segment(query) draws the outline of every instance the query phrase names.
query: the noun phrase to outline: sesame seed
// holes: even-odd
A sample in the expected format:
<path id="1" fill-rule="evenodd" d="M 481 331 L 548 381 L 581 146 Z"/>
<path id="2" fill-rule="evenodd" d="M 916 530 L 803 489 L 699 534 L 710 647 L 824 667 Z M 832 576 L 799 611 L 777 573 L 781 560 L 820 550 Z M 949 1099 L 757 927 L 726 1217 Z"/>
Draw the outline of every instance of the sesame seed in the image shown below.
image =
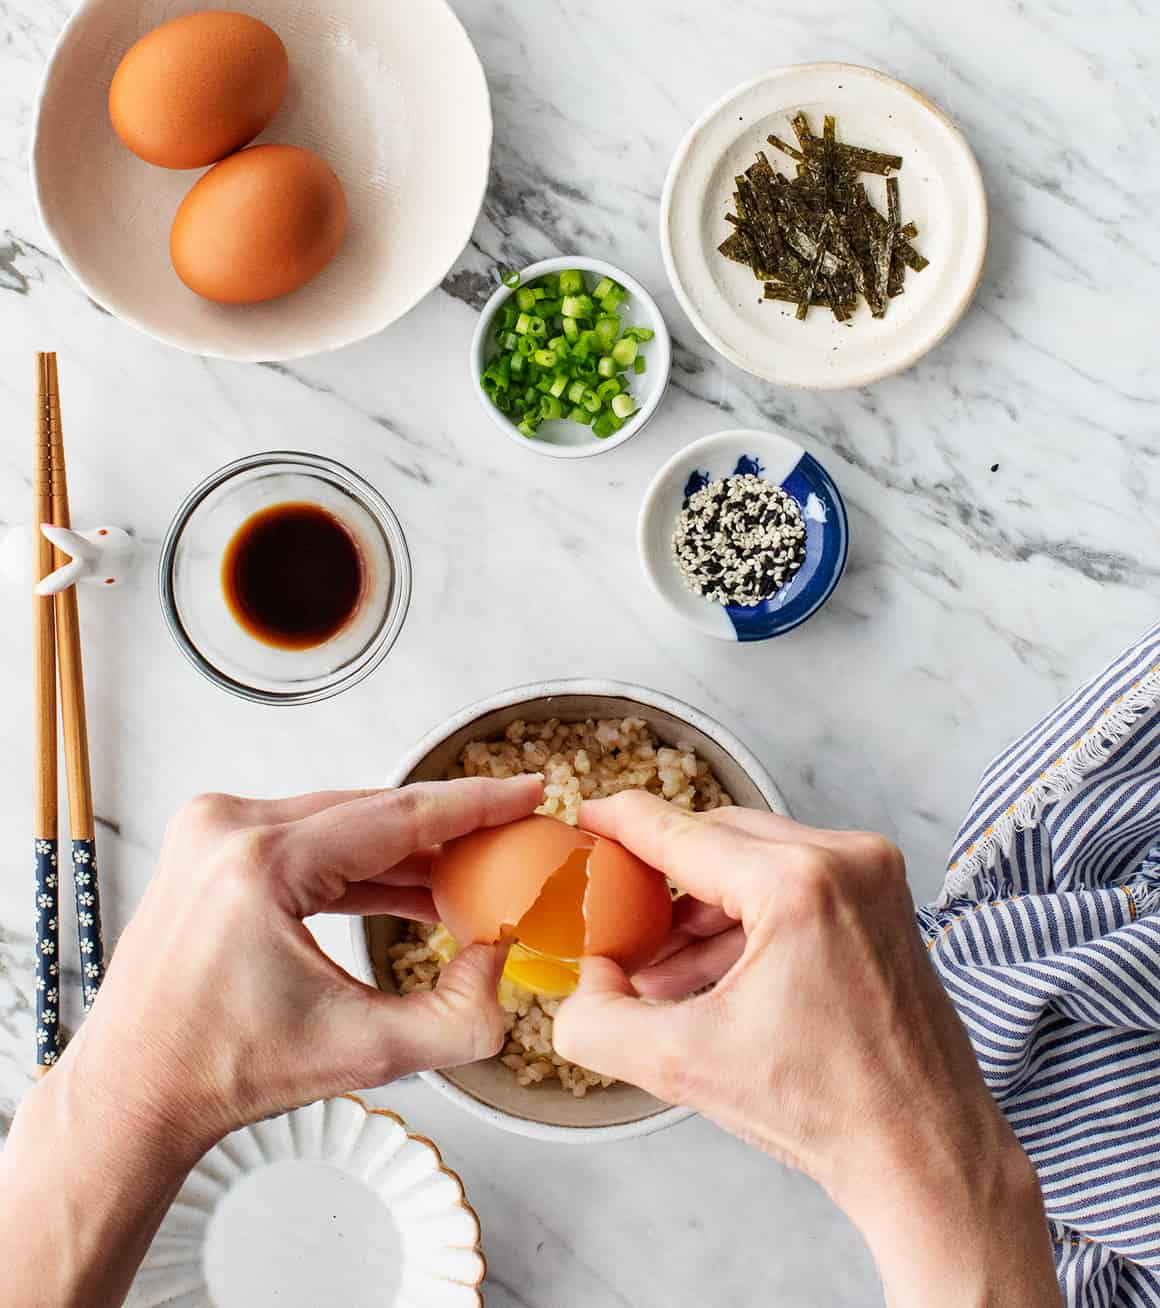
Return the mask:
<path id="1" fill-rule="evenodd" d="M 743 474 L 711 482 L 687 498 L 672 537 L 672 556 L 685 583 L 694 593 L 722 604 L 751 607 L 769 598 L 795 577 L 805 558 L 805 526 L 800 504 L 779 486 L 753 474 Z"/>

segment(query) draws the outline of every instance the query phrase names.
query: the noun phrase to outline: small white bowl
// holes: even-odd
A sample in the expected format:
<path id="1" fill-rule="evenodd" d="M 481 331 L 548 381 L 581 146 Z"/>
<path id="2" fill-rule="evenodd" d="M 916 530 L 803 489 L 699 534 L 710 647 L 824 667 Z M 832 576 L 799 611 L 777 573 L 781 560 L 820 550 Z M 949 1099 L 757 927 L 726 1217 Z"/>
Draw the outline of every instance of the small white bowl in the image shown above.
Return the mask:
<path id="1" fill-rule="evenodd" d="M 604 680 L 564 679 L 509 689 L 460 710 L 418 743 L 387 776 L 388 786 L 445 778 L 468 741 L 499 739 L 508 725 L 517 718 L 535 722 L 557 717 L 563 721 L 639 716 L 667 745 L 686 741 L 708 762 L 717 778 L 739 806 L 789 815 L 785 802 L 765 767 L 733 733 L 713 719 L 673 697 L 636 685 Z M 556 1081 L 523 1087 L 497 1058 L 461 1067 L 421 1074 L 431 1086 L 482 1122 L 519 1135 L 557 1143 L 604 1143 L 640 1137 L 673 1126 L 692 1115 L 688 1109 L 667 1105 L 625 1082 L 576 1098 Z M 401 936 L 406 924 L 395 917 L 351 918 L 351 936 L 355 974 L 369 984 L 393 990 L 393 978 L 386 950 Z"/>
<path id="2" fill-rule="evenodd" d="M 285 101 L 256 141 L 306 146 L 324 157 L 342 181 L 350 210 L 346 238 L 336 257 L 316 278 L 285 297 L 255 305 L 221 305 L 199 298 L 180 281 L 169 262 L 169 231 L 176 208 L 202 173 L 155 168 L 126 150 L 108 120 L 107 93 L 114 71 L 129 46 L 152 28 L 179 15 L 207 7 L 204 0 L 82 0 L 61 33 L 47 66 L 36 106 L 31 159 L 33 187 L 39 217 L 66 267 L 96 303 L 156 339 L 193 353 L 245 361 L 290 359 L 351 344 L 388 326 L 436 287 L 464 248 L 479 213 L 489 176 L 492 119 L 485 75 L 466 31 L 445 0 L 413 0 L 406 5 L 368 4 L 361 0 L 247 0 L 245 10 L 275 29 L 288 49 L 291 75 Z"/>
<path id="3" fill-rule="evenodd" d="M 602 453 L 622 445 L 644 428 L 657 410 L 668 383 L 671 364 L 671 342 L 664 319 L 653 297 L 634 277 L 606 261 L 582 256 L 567 256 L 539 261 L 519 271 L 522 285 L 543 275 L 571 268 L 615 280 L 630 294 L 620 311 L 625 326 L 634 325 L 649 328 L 654 332 L 653 340 L 642 344 L 641 352 L 646 362 L 646 373 L 632 378 L 631 391 L 640 406 L 619 432 L 605 439 L 594 437 L 589 427 L 564 419 L 547 423 L 539 430 L 547 434 L 527 439 L 491 401 L 480 385 L 481 374 L 496 352 L 492 332 L 496 313 L 516 291 L 501 283 L 483 307 L 470 347 L 471 383 L 491 421 L 506 437 L 526 449 L 553 458 L 582 458 Z"/>
<path id="4" fill-rule="evenodd" d="M 964 136 L 940 109 L 908 85 L 874 69 L 844 63 L 826 62 L 779 68 L 729 92 L 694 124 L 673 157 L 663 190 L 660 213 L 660 238 L 665 267 L 679 302 L 702 337 L 732 363 L 772 383 L 824 389 L 863 386 L 909 367 L 947 336 L 970 304 L 981 275 L 988 235 L 988 211 L 980 169 Z M 716 249 L 731 230 L 724 213 L 732 211 L 735 180 L 764 150 L 777 170 L 789 175 L 793 165 L 765 140 L 771 132 L 793 141 L 789 117 L 803 109 L 817 133 L 827 112 L 836 116 L 838 140 L 900 155 L 901 216 L 918 224 L 915 246 L 931 262 L 921 273 L 907 272 L 904 294 L 892 300 L 884 319 L 874 319 L 864 303 L 842 324 L 826 308 L 812 307 L 805 322 L 796 320 L 793 307 L 763 300 L 763 287 L 749 268 L 727 260 Z M 884 205 L 884 178 L 863 177 L 880 210 Z"/>
<path id="5" fill-rule="evenodd" d="M 127 1299 L 127 1308 L 206 1308 L 277 1303 L 282 1308 L 317 1308 L 321 1304 L 361 1308 L 480 1308 L 486 1266 L 480 1246 L 480 1226 L 458 1176 L 445 1166 L 437 1148 L 428 1138 L 412 1134 L 396 1113 L 368 1107 L 354 1095 L 318 1102 L 233 1133 L 206 1155 L 190 1174 L 159 1228 Z"/>

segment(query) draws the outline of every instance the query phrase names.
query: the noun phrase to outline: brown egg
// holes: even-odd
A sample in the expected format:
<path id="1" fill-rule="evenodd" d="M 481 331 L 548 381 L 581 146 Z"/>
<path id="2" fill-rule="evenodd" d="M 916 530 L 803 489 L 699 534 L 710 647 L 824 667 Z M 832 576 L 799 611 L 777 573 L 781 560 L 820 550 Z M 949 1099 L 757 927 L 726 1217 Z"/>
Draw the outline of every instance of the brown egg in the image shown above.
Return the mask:
<path id="1" fill-rule="evenodd" d="M 170 234 L 170 253 L 175 272 L 190 289 L 210 300 L 232 305 L 271 300 L 293 291 L 317 275 L 339 250 L 346 230 L 347 206 L 341 183 L 326 162 L 308 150 L 286 145 L 259 145 L 236 153 L 209 170 L 192 188 L 177 210 Z"/>
<path id="2" fill-rule="evenodd" d="M 432 885 L 436 906 L 447 929 L 460 945 L 494 942 L 509 928 L 520 943 L 552 959 L 575 959 L 588 954 L 612 958 L 630 973 L 647 963 L 661 945 L 672 924 L 672 902 L 665 877 L 616 842 L 581 831 L 552 818 L 537 815 L 500 827 L 480 830 L 445 844 L 432 866 Z"/>
<path id="3" fill-rule="evenodd" d="M 253 139 L 265 127 L 285 97 L 289 64 L 283 43 L 270 27 L 249 15 L 223 11 L 208 11 L 184 15 L 153 29 L 134 44 L 120 62 L 109 89 L 109 114 L 114 129 L 127 148 L 148 162 L 171 169 L 197 168 L 216 162 Z"/>

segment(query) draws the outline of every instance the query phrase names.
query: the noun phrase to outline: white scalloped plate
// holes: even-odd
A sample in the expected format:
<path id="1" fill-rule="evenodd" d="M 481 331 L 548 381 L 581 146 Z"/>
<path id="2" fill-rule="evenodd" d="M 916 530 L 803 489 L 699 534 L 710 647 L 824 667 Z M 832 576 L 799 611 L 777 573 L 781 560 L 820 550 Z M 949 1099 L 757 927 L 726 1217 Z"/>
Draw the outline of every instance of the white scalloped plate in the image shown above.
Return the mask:
<path id="1" fill-rule="evenodd" d="M 408 1132 L 399 1116 L 349 1097 L 319 1102 L 234 1133 L 204 1157 L 189 1177 L 162 1224 L 126 1301 L 128 1308 L 414 1308 L 481 1308 L 486 1265 L 481 1251 L 479 1223 L 457 1175 L 445 1166 L 434 1142 Z"/>

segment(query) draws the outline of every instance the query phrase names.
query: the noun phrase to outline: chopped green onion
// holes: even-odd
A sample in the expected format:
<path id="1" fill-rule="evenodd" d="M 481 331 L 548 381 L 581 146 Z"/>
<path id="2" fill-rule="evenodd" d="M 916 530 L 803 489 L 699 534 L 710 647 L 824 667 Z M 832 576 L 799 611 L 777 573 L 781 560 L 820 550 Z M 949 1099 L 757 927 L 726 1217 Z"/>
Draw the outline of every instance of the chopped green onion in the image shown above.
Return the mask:
<path id="1" fill-rule="evenodd" d="M 595 320 L 595 334 L 599 339 L 602 348 L 607 348 L 618 337 L 620 329 L 620 319 L 615 315 L 602 315 Z"/>
<path id="2" fill-rule="evenodd" d="M 638 352 L 638 346 L 636 340 L 629 338 L 622 338 L 613 345 L 611 352 L 613 358 L 621 368 L 625 368 L 633 364 Z"/>
<path id="3" fill-rule="evenodd" d="M 610 277 L 599 278 L 589 292 L 584 273 L 573 268 L 523 284 L 518 273 L 504 274 L 504 282 L 514 294 L 496 311 L 490 336 L 496 355 L 481 372 L 481 388 L 500 412 L 504 413 L 525 437 L 534 438 L 541 423 L 565 418 L 591 427 L 596 438 L 604 439 L 622 428 L 626 419 L 637 410 L 637 403 L 627 392 L 622 370 L 630 369 L 639 376 L 646 368 L 640 345 L 654 338 L 653 330 L 637 326 L 623 327 L 620 313 L 629 293 Z"/>

